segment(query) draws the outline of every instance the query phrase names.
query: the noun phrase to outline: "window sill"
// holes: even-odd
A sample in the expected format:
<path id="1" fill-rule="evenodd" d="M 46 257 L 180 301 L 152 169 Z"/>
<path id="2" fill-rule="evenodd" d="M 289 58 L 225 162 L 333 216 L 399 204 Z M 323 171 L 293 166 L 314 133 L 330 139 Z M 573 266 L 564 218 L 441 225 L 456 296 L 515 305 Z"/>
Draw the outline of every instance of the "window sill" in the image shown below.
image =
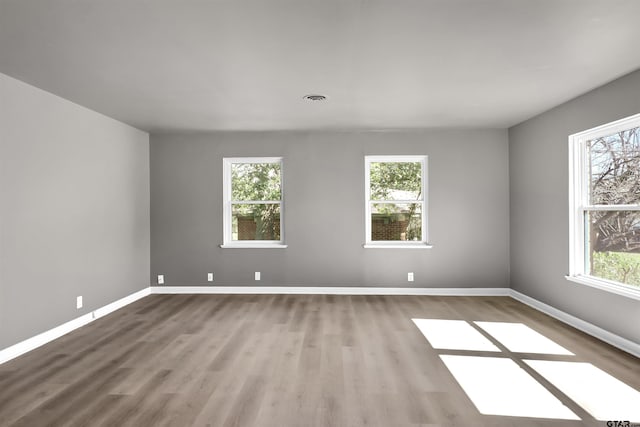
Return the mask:
<path id="1" fill-rule="evenodd" d="M 286 249 L 289 245 L 281 244 L 222 244 L 219 248 L 228 249 Z"/>
<path id="2" fill-rule="evenodd" d="M 378 244 L 370 243 L 362 245 L 366 249 L 431 249 L 433 246 L 429 244 L 422 243 L 414 244 Z"/>
<path id="3" fill-rule="evenodd" d="M 638 300 L 640 300 L 640 287 L 638 290 L 622 285 L 589 276 L 577 275 L 573 276 L 565 276 L 566 279 L 573 282 L 589 286 L 619 295 Z"/>

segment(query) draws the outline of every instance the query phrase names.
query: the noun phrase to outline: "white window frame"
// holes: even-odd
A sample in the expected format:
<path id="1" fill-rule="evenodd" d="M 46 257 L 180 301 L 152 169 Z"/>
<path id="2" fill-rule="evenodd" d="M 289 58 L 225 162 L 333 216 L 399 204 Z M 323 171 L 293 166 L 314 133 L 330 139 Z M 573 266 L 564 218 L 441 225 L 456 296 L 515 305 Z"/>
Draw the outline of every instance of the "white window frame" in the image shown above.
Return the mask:
<path id="1" fill-rule="evenodd" d="M 428 242 L 428 196 L 428 156 L 424 155 L 369 155 L 365 157 L 365 241 L 364 248 L 385 249 L 391 248 L 410 249 L 423 249 L 433 247 Z M 422 165 L 422 200 L 393 200 L 385 201 L 371 200 L 370 185 L 370 171 L 371 163 L 376 163 L 379 162 L 420 162 Z M 407 203 L 422 203 L 422 235 L 420 241 L 375 241 L 371 240 L 371 202 L 378 202 Z"/>
<path id="2" fill-rule="evenodd" d="M 584 131 L 569 136 L 569 274 L 566 279 L 628 297 L 640 300 L 640 291 L 637 287 L 593 276 L 587 274 L 586 260 L 588 255 L 585 238 L 585 211 L 607 210 L 624 211 L 640 210 L 640 205 L 590 205 L 588 200 L 589 190 L 589 184 L 587 150 L 587 142 L 591 140 L 640 126 L 640 114 L 632 116 Z"/>
<path id="3" fill-rule="evenodd" d="M 284 172 L 283 157 L 232 157 L 228 158 L 223 158 L 223 199 L 224 203 L 223 224 L 223 239 L 224 243 L 219 247 L 223 248 L 259 248 L 263 249 L 268 248 L 286 248 L 284 233 Z M 280 201 L 269 201 L 266 203 L 278 203 L 280 206 L 280 240 L 250 240 L 234 241 L 232 238 L 232 206 L 234 203 L 243 204 L 262 204 L 266 201 L 238 201 L 236 202 L 232 200 L 232 165 L 237 163 L 280 163 Z"/>

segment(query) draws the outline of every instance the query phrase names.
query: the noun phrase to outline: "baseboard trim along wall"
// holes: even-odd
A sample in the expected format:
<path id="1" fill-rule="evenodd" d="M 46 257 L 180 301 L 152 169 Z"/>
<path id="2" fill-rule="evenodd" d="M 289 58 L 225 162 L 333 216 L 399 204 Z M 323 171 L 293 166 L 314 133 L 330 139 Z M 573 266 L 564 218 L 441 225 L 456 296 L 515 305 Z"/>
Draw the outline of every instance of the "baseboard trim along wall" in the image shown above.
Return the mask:
<path id="1" fill-rule="evenodd" d="M 0 351 L 0 364 L 4 363 L 37 348 L 93 321 L 151 294 L 315 294 L 338 295 L 413 295 L 436 296 L 508 296 L 556 319 L 635 356 L 640 358 L 640 345 L 562 311 L 512 289 L 506 288 L 387 288 L 365 287 L 221 287 L 199 286 L 155 286 L 141 290 L 56 327 Z"/>
<path id="2" fill-rule="evenodd" d="M 510 296 L 510 288 L 402 288 L 368 287 L 311 287 L 289 286 L 280 287 L 230 286 L 151 286 L 151 294 L 315 294 L 338 295 L 419 295 L 442 296 Z"/>
<path id="3" fill-rule="evenodd" d="M 99 318 L 107 315 L 150 294 L 150 288 L 145 288 L 79 317 L 11 346 L 0 351 L 0 364 L 4 363 L 39 347 L 89 323 Z"/>
<path id="4" fill-rule="evenodd" d="M 512 289 L 510 289 L 510 296 L 518 301 L 554 318 L 585 333 L 635 356 L 640 358 L 640 344 L 633 342 L 592 324 L 546 304 Z"/>

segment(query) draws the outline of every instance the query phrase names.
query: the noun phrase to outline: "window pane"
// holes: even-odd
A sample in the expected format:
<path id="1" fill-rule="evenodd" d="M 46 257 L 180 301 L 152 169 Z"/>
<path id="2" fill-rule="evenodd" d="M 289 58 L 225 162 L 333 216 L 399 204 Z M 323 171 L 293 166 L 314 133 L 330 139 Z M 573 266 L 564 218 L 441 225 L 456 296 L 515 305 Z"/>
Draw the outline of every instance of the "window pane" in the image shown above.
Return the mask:
<path id="1" fill-rule="evenodd" d="M 391 203 L 372 203 L 371 208 L 371 241 L 420 241 L 422 238 L 422 203 L 401 204 Z"/>
<path id="2" fill-rule="evenodd" d="M 236 241 L 243 240 L 280 240 L 280 203 L 273 204 L 232 204 L 232 240 Z"/>
<path id="3" fill-rule="evenodd" d="M 422 183 L 422 162 L 372 162 L 370 165 L 370 180 L 371 200 L 422 200 L 423 196 L 421 187 Z"/>
<path id="4" fill-rule="evenodd" d="M 587 141 L 589 166 L 590 186 L 590 204 L 640 204 L 640 128 L 634 128 L 611 135 Z"/>
<path id="5" fill-rule="evenodd" d="M 586 214 L 587 265 L 590 275 L 634 286 L 640 286 L 640 211 L 591 211 Z"/>
<path id="6" fill-rule="evenodd" d="M 270 201 L 281 200 L 281 167 L 280 163 L 234 163 L 231 170 L 232 178 L 232 200 L 245 201 Z"/>

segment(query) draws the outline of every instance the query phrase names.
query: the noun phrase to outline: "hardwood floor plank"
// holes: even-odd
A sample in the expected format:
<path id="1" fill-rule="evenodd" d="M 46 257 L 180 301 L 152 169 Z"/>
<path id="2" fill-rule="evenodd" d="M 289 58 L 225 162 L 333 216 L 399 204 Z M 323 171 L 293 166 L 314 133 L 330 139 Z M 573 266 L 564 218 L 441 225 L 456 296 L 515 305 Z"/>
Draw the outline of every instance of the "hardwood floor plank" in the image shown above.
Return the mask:
<path id="1" fill-rule="evenodd" d="M 147 412 L 150 408 L 155 407 L 158 399 L 162 398 L 162 394 L 157 392 L 158 387 L 163 383 L 171 371 L 167 370 L 155 371 L 145 384 L 133 395 L 123 395 L 122 403 L 119 407 L 117 411 L 112 412 L 110 416 L 104 421 L 103 425 L 124 426 L 136 426 L 140 425 L 135 422 L 136 418 Z"/>
<path id="2" fill-rule="evenodd" d="M 122 407 L 122 401 L 126 399 L 126 397 L 122 395 L 105 394 L 95 399 L 93 405 L 81 414 L 74 415 L 70 421 L 66 424 L 71 427 L 75 427 L 98 426 L 103 425 L 104 421 L 113 413 Z"/>
<path id="3" fill-rule="evenodd" d="M 235 397 L 231 408 L 223 425 L 226 427 L 241 427 L 254 425 L 261 403 L 263 399 L 266 385 L 265 377 L 260 375 L 252 375 L 247 378 L 242 388 Z"/>
<path id="4" fill-rule="evenodd" d="M 195 425 L 195 421 L 202 411 L 205 405 L 218 387 L 220 380 L 220 374 L 209 372 L 202 372 L 190 382 L 183 385 L 180 390 L 176 393 L 176 397 L 167 403 L 167 417 L 158 424 L 165 427 L 178 427 Z"/>

